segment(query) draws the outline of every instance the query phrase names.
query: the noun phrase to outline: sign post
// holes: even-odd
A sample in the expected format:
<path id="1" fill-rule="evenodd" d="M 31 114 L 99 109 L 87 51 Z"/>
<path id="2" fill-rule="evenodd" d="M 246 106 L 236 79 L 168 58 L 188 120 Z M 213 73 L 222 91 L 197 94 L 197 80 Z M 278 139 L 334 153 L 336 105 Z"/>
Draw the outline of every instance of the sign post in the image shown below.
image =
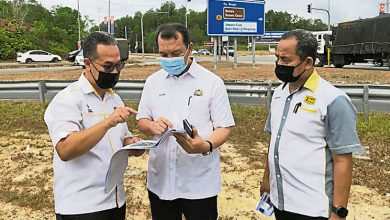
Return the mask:
<path id="1" fill-rule="evenodd" d="M 207 19 L 207 34 L 210 36 L 231 36 L 235 37 L 235 42 L 236 42 L 238 36 L 260 36 L 264 34 L 265 12 L 264 8 L 265 2 L 264 0 L 208 0 Z M 236 67 L 237 57 L 237 45 L 235 44 L 234 60 L 235 62 L 234 67 Z M 228 53 L 228 48 L 226 48 L 226 52 Z"/>

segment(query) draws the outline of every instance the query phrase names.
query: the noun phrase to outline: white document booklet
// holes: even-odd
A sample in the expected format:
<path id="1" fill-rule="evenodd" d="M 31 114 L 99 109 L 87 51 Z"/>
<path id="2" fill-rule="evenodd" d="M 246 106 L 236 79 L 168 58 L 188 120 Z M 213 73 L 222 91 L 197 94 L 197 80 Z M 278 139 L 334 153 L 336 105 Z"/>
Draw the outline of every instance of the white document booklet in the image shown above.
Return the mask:
<path id="1" fill-rule="evenodd" d="M 165 133 L 164 133 L 158 141 L 152 140 L 144 140 L 133 144 L 127 145 L 115 152 L 111 159 L 108 171 L 106 175 L 105 186 L 105 193 L 109 193 L 123 178 L 123 176 L 128 164 L 128 150 L 142 149 L 149 150 L 157 148 L 160 142 L 161 142 L 173 135 L 174 133 L 178 133 L 186 135 L 185 130 L 181 129 L 170 129 Z"/>

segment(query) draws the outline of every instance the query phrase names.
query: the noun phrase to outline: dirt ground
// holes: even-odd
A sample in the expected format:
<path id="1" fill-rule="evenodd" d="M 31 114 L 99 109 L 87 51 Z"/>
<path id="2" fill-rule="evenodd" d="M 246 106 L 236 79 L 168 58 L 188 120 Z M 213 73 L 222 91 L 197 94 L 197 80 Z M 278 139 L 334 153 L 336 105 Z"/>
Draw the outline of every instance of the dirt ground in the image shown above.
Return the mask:
<path id="1" fill-rule="evenodd" d="M 23 132 L 16 132 L 0 139 L 0 157 L 1 187 L 9 187 L 9 192 L 15 195 L 25 194 L 26 201 L 13 201 L 13 195 L 0 195 L 12 201 L 7 202 L 0 200 L 0 218 L 5 220 L 12 219 L 34 219 L 38 220 L 47 219 L 54 219 L 52 189 L 53 178 L 52 167 L 52 150 L 50 138 L 47 134 L 40 135 Z M 258 182 L 263 173 L 262 162 L 250 163 L 247 158 L 240 156 L 234 145 L 226 144 L 222 147 L 221 158 L 223 185 L 222 193 L 219 194 L 219 219 L 224 220 L 275 219 L 262 216 L 255 209 L 259 197 Z M 147 155 L 137 158 L 129 158 L 129 165 L 124 177 L 127 193 L 127 219 L 134 220 L 150 219 L 149 204 L 145 184 L 147 165 Z M 390 219 L 390 198 L 379 194 L 375 190 L 362 186 L 353 185 L 348 206 L 350 213 L 347 219 L 360 220 L 385 220 Z M 266 148 L 259 143 L 252 149 L 256 149 L 256 153 L 262 154 L 266 153 Z M 32 204 L 34 200 L 45 201 L 44 204 Z"/>
<path id="2" fill-rule="evenodd" d="M 321 76 L 332 83 L 351 84 L 390 84 L 390 71 L 355 69 L 320 68 L 316 68 Z M 269 65 L 257 64 L 256 68 L 252 68 L 251 64 L 238 64 L 238 68 L 235 70 L 232 68 L 233 64 L 225 62 L 218 63 L 217 70 L 214 70 L 214 64 L 211 62 L 202 62 L 201 64 L 215 73 L 225 80 L 239 80 L 246 81 L 250 80 L 263 81 L 272 81 L 276 80 L 274 72 L 274 65 Z M 38 72 L 23 73 L 22 69 L 20 73 L 14 74 L 0 74 L 0 81 L 33 80 L 77 80 L 83 70 L 81 69 L 63 71 L 45 72 L 40 73 Z M 156 65 L 149 65 L 131 64 L 122 70 L 120 80 L 145 79 L 154 72 L 160 69 L 160 66 Z"/>
<path id="3" fill-rule="evenodd" d="M 52 191 L 53 177 L 52 164 L 53 150 L 49 136 L 45 134 L 39 134 L 27 132 L 11 132 L 4 136 L 0 136 L 0 198 L 0 220 L 17 219 L 55 219 L 53 206 L 54 204 Z M 254 210 L 259 198 L 259 185 L 258 181 L 263 172 L 261 160 L 254 162 L 241 155 L 236 145 L 227 143 L 221 149 L 221 159 L 223 186 L 222 191 L 219 195 L 219 220 L 275 219 L 262 216 Z M 127 219 L 132 220 L 150 219 L 149 203 L 147 197 L 145 182 L 147 166 L 147 155 L 137 158 L 129 158 L 129 165 L 124 177 L 127 193 Z M 368 188 L 364 183 L 352 186 L 348 207 L 350 211 L 348 220 L 390 220 L 390 194 L 380 194 L 376 188 Z M 316 68 L 322 77 L 334 83 L 353 84 L 357 83 L 376 84 L 390 84 L 390 71 L 383 71 L 325 68 Z M 273 71 L 274 65 L 257 65 L 255 69 L 249 65 L 239 64 L 237 70 L 232 70 L 232 63 L 220 63 L 214 72 L 226 80 L 246 80 L 271 81 L 276 80 Z M 77 80 L 83 69 L 78 70 L 36 73 L 0 74 L 0 81 L 31 80 Z M 151 66 L 144 66 L 137 64 L 131 64 L 122 71 L 121 80 L 144 79 L 155 71 L 161 68 L 157 65 Z M 266 148 L 260 143 L 253 147 L 256 155 L 266 155 Z M 207 68 L 213 71 L 213 62 L 200 63 Z"/>

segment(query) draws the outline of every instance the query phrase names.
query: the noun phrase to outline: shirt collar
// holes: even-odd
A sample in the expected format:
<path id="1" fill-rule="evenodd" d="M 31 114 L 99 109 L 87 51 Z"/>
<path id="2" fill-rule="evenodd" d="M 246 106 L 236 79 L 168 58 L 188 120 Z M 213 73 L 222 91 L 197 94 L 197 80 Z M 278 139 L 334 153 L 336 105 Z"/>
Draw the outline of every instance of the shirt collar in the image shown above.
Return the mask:
<path id="1" fill-rule="evenodd" d="M 312 91 L 313 92 L 315 92 L 318 88 L 320 76 L 318 74 L 315 69 L 314 69 L 312 73 L 306 81 L 298 90 L 299 91 L 303 89 L 304 88 L 306 88 Z M 283 90 L 288 84 L 288 83 L 284 83 L 282 87 Z"/>
<path id="2" fill-rule="evenodd" d="M 320 77 L 315 69 L 314 69 L 312 73 L 303 86 L 303 87 L 308 89 L 312 91 L 312 92 L 316 92 L 318 88 L 319 84 Z"/>
<path id="3" fill-rule="evenodd" d="M 92 85 L 87 79 L 84 74 L 86 73 L 84 71 L 79 78 L 80 86 L 82 90 L 85 94 L 93 93 L 98 96 L 100 96 L 99 95 L 96 90 Z M 108 89 L 107 92 L 109 94 L 112 96 L 114 95 L 114 91 L 112 89 Z"/>
<path id="4" fill-rule="evenodd" d="M 189 75 L 195 78 L 197 77 L 199 73 L 198 68 L 199 70 L 199 65 L 196 61 L 194 57 L 190 57 L 190 58 L 192 61 L 190 68 L 185 73 L 178 78 L 185 76 L 185 75 Z M 170 74 L 164 70 L 164 71 L 166 74 L 166 78 L 173 77 L 175 77 L 171 74 Z"/>

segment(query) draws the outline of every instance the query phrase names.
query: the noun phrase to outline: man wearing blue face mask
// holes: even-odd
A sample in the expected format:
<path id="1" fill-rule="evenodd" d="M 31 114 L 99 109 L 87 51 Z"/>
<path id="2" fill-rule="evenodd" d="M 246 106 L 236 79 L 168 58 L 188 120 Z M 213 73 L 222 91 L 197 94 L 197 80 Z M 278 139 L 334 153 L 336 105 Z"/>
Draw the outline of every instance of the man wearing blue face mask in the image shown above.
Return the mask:
<path id="1" fill-rule="evenodd" d="M 111 157 L 114 153 L 125 145 L 137 142 L 139 138 L 134 137 L 128 130 L 127 119 L 138 112 L 125 106 L 121 99 L 112 89 L 118 81 L 120 72 L 125 65 L 121 60 L 119 50 L 115 39 L 107 33 L 99 32 L 93 32 L 85 38 L 83 51 L 85 59 L 86 72 L 82 73 L 79 79 L 57 94 L 47 108 L 44 116 L 54 148 L 53 164 L 54 168 L 54 191 L 56 220 L 124 220 L 126 212 L 126 200 L 124 186 L 122 180 L 111 192 L 105 193 L 105 181 Z M 133 150 L 128 155 L 139 156 L 144 152 Z"/>
<path id="2" fill-rule="evenodd" d="M 217 219 L 217 195 L 221 189 L 220 160 L 219 147 L 227 140 L 234 122 L 225 86 L 222 79 L 198 64 L 194 58 L 190 57 L 193 46 L 187 29 L 182 24 L 162 24 L 156 32 L 156 40 L 160 56 L 162 69 L 153 74 L 146 80 L 139 107 L 139 113 L 137 117 L 139 130 L 146 135 L 153 135 L 156 140 L 170 128 L 183 128 L 183 119 L 187 119 L 189 123 L 193 125 L 193 137 L 176 135 L 163 142 L 155 149 L 150 151 L 149 155 L 147 185 L 151 207 L 152 218 L 156 220 L 181 220 L 183 213 L 187 220 L 212 220 Z"/>
<path id="3" fill-rule="evenodd" d="M 316 38 L 308 32 L 303 30 L 294 30 L 284 34 L 277 46 L 275 74 L 283 83 L 275 91 L 272 98 L 271 107 L 265 128 L 266 132 L 271 133 L 271 137 L 265 171 L 261 182 L 260 193 L 270 192 L 271 201 L 274 206 L 274 212 L 277 220 L 297 220 L 344 219 L 348 214 L 347 206 L 352 176 L 352 152 L 359 151 L 361 147 L 356 130 L 356 111 L 349 97 L 343 92 L 321 78 L 313 67 L 316 58 L 317 44 Z"/>

